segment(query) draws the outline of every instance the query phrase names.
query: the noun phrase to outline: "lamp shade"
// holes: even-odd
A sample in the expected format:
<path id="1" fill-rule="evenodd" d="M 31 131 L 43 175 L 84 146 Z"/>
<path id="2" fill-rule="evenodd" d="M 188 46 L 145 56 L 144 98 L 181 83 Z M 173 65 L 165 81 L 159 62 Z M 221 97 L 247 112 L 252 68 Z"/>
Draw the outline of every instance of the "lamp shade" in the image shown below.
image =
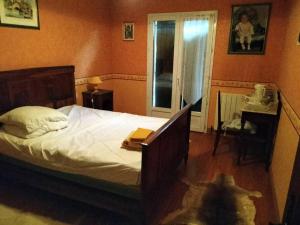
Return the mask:
<path id="1" fill-rule="evenodd" d="M 96 76 L 88 78 L 88 84 L 95 85 L 101 84 L 102 82 L 101 78 L 99 76 Z"/>
<path id="2" fill-rule="evenodd" d="M 102 83 L 102 81 L 100 77 L 98 76 L 92 76 L 94 77 L 89 77 L 87 81 L 87 89 L 90 91 L 95 91 L 98 85 Z"/>

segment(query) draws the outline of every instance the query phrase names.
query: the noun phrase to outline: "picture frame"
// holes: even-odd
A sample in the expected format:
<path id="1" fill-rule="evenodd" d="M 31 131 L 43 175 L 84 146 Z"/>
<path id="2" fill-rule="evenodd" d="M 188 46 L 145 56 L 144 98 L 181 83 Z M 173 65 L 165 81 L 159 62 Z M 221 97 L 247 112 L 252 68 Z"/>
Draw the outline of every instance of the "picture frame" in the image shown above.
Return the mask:
<path id="1" fill-rule="evenodd" d="M 228 54 L 256 54 L 261 55 L 265 53 L 267 38 L 268 28 L 271 11 L 272 3 L 261 3 L 257 4 L 252 4 L 232 5 L 232 16 L 231 21 Z"/>
<path id="2" fill-rule="evenodd" d="M 35 29 L 40 29 L 39 20 L 38 4 L 38 0 L 0 0 L 0 25 L 2 26 L 17 27 Z"/>
<path id="3" fill-rule="evenodd" d="M 123 36 L 123 40 L 126 41 L 133 41 L 135 37 L 135 34 L 134 23 L 130 22 L 129 24 L 129 22 L 125 22 L 124 24 L 123 22 L 123 29 L 122 27 Z"/>

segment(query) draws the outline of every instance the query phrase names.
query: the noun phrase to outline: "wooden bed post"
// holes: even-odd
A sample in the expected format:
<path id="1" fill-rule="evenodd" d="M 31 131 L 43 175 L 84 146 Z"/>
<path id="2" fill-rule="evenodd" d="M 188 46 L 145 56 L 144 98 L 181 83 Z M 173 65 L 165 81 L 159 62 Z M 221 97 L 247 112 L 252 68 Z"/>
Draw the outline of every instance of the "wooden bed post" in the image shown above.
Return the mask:
<path id="1" fill-rule="evenodd" d="M 192 105 L 187 105 L 186 107 L 172 117 L 169 121 L 142 144 L 142 178 L 141 189 L 146 220 L 150 221 L 155 213 L 155 211 L 158 207 L 160 202 L 159 200 L 161 195 L 168 189 L 174 180 L 177 170 L 181 164 L 183 162 L 187 163 L 188 158 L 190 125 L 191 115 L 191 109 Z"/>
<path id="2" fill-rule="evenodd" d="M 187 123 L 187 125 L 188 125 L 186 129 L 187 129 L 186 134 L 186 140 L 185 138 L 186 144 L 186 154 L 184 159 L 185 161 L 185 165 L 186 167 L 189 155 L 189 151 L 190 135 L 190 131 L 191 117 L 191 113 L 192 105 L 188 105 L 191 107 L 188 107 Z"/>

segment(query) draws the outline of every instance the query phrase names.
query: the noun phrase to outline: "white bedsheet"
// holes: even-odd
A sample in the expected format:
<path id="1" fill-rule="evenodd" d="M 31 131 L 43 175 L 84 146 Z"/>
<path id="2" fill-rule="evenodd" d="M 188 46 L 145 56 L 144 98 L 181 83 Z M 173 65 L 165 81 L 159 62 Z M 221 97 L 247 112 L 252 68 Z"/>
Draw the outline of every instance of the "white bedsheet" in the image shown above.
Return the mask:
<path id="1" fill-rule="evenodd" d="M 62 108 L 59 110 L 69 115 L 69 127 L 59 131 L 51 132 L 40 137 L 29 139 L 22 139 L 6 133 L 0 129 L 0 151 L 1 153 L 20 160 L 26 161 L 36 165 L 64 172 L 78 174 L 98 179 L 126 185 L 138 185 L 140 181 L 141 161 L 141 152 L 130 151 L 120 148 L 122 142 L 128 135 L 133 130 L 140 127 L 156 130 L 168 121 L 165 119 L 148 117 L 122 113 L 90 109 L 75 105 Z"/>

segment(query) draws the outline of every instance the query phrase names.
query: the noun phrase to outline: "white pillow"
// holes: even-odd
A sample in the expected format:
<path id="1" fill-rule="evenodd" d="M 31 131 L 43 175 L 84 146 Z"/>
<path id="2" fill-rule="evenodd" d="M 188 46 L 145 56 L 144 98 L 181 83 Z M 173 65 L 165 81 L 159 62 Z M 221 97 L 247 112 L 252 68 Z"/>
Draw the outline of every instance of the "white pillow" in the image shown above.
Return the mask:
<path id="1" fill-rule="evenodd" d="M 48 132 L 62 129 L 68 127 L 68 117 L 64 114 L 54 109 L 45 107 L 35 106 L 23 106 L 25 107 L 20 107 L 12 110 L 6 113 L 0 117 L 0 122 L 4 124 L 3 128 L 7 132 L 13 135 L 23 138 L 31 138 L 40 136 Z"/>
<path id="2" fill-rule="evenodd" d="M 75 105 L 68 105 L 70 106 L 65 106 L 57 109 L 58 111 L 66 115 L 67 117 Z"/>

